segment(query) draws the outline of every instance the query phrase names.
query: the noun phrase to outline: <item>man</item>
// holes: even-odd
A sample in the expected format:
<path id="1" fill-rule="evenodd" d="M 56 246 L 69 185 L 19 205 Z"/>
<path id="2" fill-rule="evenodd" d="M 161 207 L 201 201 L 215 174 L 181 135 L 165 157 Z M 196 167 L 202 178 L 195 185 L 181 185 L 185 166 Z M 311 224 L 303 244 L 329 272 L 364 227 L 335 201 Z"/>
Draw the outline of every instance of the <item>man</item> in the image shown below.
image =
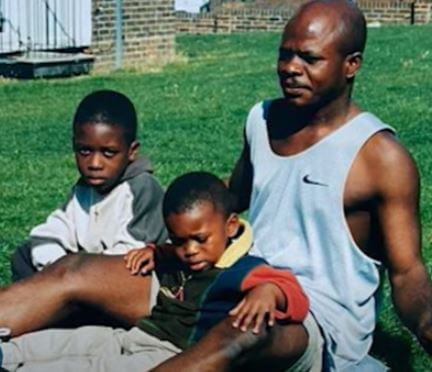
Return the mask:
<path id="1" fill-rule="evenodd" d="M 374 371 L 386 368 L 368 354 L 377 317 L 377 306 L 382 268 L 386 268 L 390 279 L 393 301 L 402 320 L 418 338 L 428 352 L 432 354 L 432 288 L 428 274 L 421 260 L 418 213 L 418 174 L 413 160 L 393 136 L 392 129 L 371 114 L 364 112 L 351 100 L 354 78 L 361 65 L 366 36 L 365 18 L 355 5 L 345 1 L 319 0 L 304 5 L 288 23 L 284 31 L 279 51 L 278 74 L 284 98 L 257 104 L 250 112 L 246 124 L 244 149 L 232 175 L 230 185 L 239 202 L 239 211 L 249 208 L 249 216 L 254 232 L 256 248 L 250 253 L 265 257 L 272 265 L 293 270 L 310 299 L 312 320 L 320 327 L 325 346 L 323 356 L 325 370 L 345 370 Z M 218 339 L 216 332 L 209 334 L 204 347 L 191 349 L 180 356 L 184 369 L 191 354 L 202 353 L 219 368 L 229 364 L 230 358 L 221 354 L 214 345 L 220 345 L 234 334 L 220 330 Z M 304 322 L 311 343 L 317 343 L 310 334 L 311 325 Z M 165 363 L 166 370 L 176 367 L 175 360 Z M 291 340 L 291 346 L 303 343 L 303 337 Z"/>
<path id="2" fill-rule="evenodd" d="M 311 313 L 304 325 L 275 326 L 271 331 L 265 330 L 258 336 L 233 329 L 229 320 L 219 324 L 196 346 L 159 366 L 158 370 L 216 371 L 229 369 L 246 361 L 258 368 L 275 369 L 293 365 L 298 370 L 319 369 L 322 355 L 319 342 L 325 342 L 324 367 L 333 370 L 353 369 L 371 371 L 384 368 L 367 355 L 377 314 L 375 310 L 380 267 L 387 267 L 390 279 L 394 303 L 402 319 L 418 338 L 428 352 L 432 354 L 432 289 L 429 277 L 421 260 L 418 214 L 418 175 L 412 159 L 393 137 L 390 129 L 370 114 L 363 112 L 350 100 L 354 78 L 361 64 L 365 35 L 364 18 L 355 5 L 341 0 L 325 1 L 320 0 L 304 5 L 286 26 L 282 39 L 278 67 L 284 98 L 254 106 L 248 118 L 245 147 L 231 178 L 231 189 L 238 197 L 238 209 L 242 210 L 250 204 L 250 218 L 255 230 L 256 251 L 278 267 L 290 268 L 296 275 L 311 299 Z M 149 280 L 126 275 L 118 259 L 111 257 L 73 257 L 53 266 L 33 279 L 6 290 L 0 298 L 1 303 L 15 303 L 15 314 L 12 306 L 0 306 L 0 319 L 17 334 L 46 325 L 48 320 L 71 302 L 89 302 L 131 323 L 147 309 L 149 298 L 135 295 L 148 288 Z M 41 294 L 38 304 L 30 310 L 23 300 L 30 289 Z M 105 275 L 107 279 L 102 288 L 88 288 L 86 278 Z M 134 293 L 137 301 L 132 304 L 124 301 Z M 115 290 L 115 282 L 122 283 L 121 290 Z"/>

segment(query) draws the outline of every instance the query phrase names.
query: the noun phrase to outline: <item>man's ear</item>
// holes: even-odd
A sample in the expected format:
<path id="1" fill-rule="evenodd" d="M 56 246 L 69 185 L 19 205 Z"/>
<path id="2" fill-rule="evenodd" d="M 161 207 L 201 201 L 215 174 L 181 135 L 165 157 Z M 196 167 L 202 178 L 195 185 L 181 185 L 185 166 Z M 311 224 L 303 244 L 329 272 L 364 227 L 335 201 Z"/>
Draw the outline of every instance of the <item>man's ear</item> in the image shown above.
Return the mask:
<path id="1" fill-rule="evenodd" d="M 133 141 L 129 147 L 129 151 L 128 158 L 130 162 L 132 162 L 136 160 L 138 153 L 138 149 L 140 145 L 141 144 L 137 141 Z"/>
<path id="2" fill-rule="evenodd" d="M 362 63 L 363 57 L 361 52 L 353 52 L 355 53 L 348 54 L 345 59 L 345 74 L 347 79 L 351 79 L 355 77 L 356 74 L 360 68 Z"/>
<path id="3" fill-rule="evenodd" d="M 229 217 L 226 223 L 226 235 L 231 238 L 235 237 L 237 235 L 239 227 L 240 227 L 240 223 L 238 215 L 236 213 L 232 213 Z"/>

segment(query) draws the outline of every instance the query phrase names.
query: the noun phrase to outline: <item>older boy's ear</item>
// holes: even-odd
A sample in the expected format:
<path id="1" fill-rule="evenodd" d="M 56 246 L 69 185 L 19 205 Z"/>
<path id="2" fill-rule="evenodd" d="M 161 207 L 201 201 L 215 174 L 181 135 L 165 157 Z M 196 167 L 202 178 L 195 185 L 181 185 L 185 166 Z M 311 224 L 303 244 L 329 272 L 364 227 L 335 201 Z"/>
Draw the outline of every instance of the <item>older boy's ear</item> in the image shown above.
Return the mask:
<path id="1" fill-rule="evenodd" d="M 227 236 L 231 238 L 236 236 L 238 232 L 239 226 L 240 228 L 240 223 L 238 215 L 236 213 L 232 213 L 229 217 L 226 223 L 226 232 Z"/>
<path id="2" fill-rule="evenodd" d="M 131 162 L 135 161 L 138 155 L 138 149 L 140 145 L 141 144 L 137 141 L 133 141 L 129 147 L 129 153 L 128 157 L 130 162 Z"/>
<path id="3" fill-rule="evenodd" d="M 345 70 L 346 68 L 345 74 L 347 79 L 351 79 L 355 77 L 356 74 L 360 68 L 362 63 L 363 57 L 361 52 L 355 52 L 348 55 L 347 56 L 345 60 Z"/>

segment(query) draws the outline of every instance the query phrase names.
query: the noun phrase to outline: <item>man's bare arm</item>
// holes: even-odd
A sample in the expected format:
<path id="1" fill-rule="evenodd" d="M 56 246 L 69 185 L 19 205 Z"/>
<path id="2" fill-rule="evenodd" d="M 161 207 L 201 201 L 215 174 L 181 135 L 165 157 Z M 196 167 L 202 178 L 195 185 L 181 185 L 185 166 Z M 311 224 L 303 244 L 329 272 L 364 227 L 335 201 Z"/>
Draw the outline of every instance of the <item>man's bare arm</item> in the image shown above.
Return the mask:
<path id="1" fill-rule="evenodd" d="M 428 353 L 432 355 L 432 284 L 428 273 L 421 256 L 421 229 L 418 215 L 419 183 L 419 176 L 414 162 L 405 149 L 392 139 L 379 142 L 379 150 L 383 155 L 372 166 L 377 188 L 378 202 L 378 214 L 382 235 L 385 261 L 388 269 L 392 292 L 392 298 L 398 313 L 403 322 L 415 335 Z"/>
<path id="2" fill-rule="evenodd" d="M 229 188 L 231 192 L 234 196 L 236 200 L 236 212 L 241 213 L 249 208 L 250 199 L 252 190 L 252 186 L 253 170 L 250 158 L 250 150 L 245 135 L 244 137 L 244 146 L 241 154 L 235 166 L 230 179 L 229 184 Z"/>

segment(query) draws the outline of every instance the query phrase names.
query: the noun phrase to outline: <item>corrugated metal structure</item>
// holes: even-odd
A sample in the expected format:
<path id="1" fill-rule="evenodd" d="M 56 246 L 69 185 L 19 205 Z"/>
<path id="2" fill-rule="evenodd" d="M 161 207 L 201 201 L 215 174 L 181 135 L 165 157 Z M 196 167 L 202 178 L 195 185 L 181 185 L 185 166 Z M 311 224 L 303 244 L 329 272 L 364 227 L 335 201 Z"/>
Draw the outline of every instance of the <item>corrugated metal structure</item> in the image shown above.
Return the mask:
<path id="1" fill-rule="evenodd" d="M 178 11 L 183 11 L 189 13 L 199 13 L 208 4 L 209 0 L 175 0 L 175 10 Z"/>
<path id="2" fill-rule="evenodd" d="M 60 56 L 56 54 L 41 54 L 41 51 L 48 51 L 52 52 L 70 50 L 80 50 L 91 45 L 92 35 L 92 7 L 91 0 L 0 0 L 0 53 L 5 59 L 9 55 L 13 55 L 12 59 L 2 61 L 0 73 L 9 76 L 20 76 L 23 65 L 31 71 L 35 67 L 43 64 L 43 69 L 39 69 L 41 74 L 31 72 L 23 75 L 29 77 L 50 76 L 50 66 L 53 65 L 53 75 L 58 75 L 61 70 L 55 66 L 61 59 L 62 66 L 67 66 L 67 55 Z M 70 63 L 77 65 L 77 60 L 85 60 L 86 67 L 82 72 L 88 72 L 89 66 L 89 58 L 74 54 Z M 67 71 L 77 74 L 80 69 L 68 67 Z"/>
<path id="3" fill-rule="evenodd" d="M 85 47 L 90 45 L 92 32 L 91 19 L 91 0 L 0 0 L 0 53 L 9 53 L 27 50 L 50 50 Z"/>

